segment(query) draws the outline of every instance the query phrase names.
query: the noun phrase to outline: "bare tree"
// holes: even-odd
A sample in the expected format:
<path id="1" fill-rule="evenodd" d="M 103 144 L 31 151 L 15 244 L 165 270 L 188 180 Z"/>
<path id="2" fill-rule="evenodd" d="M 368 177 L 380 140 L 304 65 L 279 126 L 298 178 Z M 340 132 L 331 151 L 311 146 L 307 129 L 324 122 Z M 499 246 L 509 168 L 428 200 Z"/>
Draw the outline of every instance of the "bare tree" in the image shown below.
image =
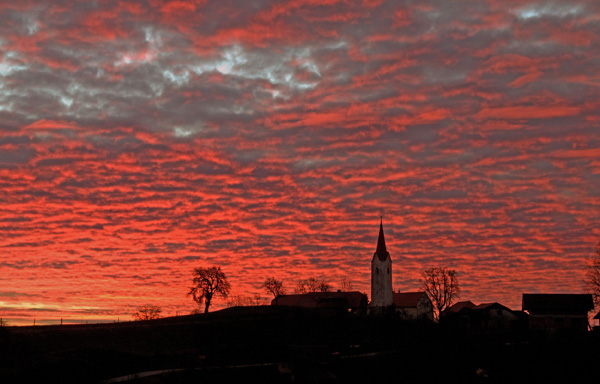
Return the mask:
<path id="1" fill-rule="evenodd" d="M 209 268 L 204 268 L 200 267 L 194 269 L 193 285 L 187 295 L 192 295 L 193 300 L 200 305 L 204 302 L 205 306 L 205 313 L 209 312 L 209 308 L 214 297 L 219 296 L 227 298 L 231 288 L 224 273 L 222 272 L 220 267 L 213 266 Z"/>
<path id="2" fill-rule="evenodd" d="M 227 307 L 231 307 L 248 306 L 252 305 L 252 299 L 250 296 L 238 295 L 230 295 L 227 300 L 226 305 Z"/>
<path id="3" fill-rule="evenodd" d="M 351 281 L 348 276 L 346 276 L 342 279 L 340 287 L 342 291 L 346 292 L 354 290 L 353 289 L 353 285 Z"/>
<path id="4" fill-rule="evenodd" d="M 258 306 L 266 304 L 263 298 L 259 293 L 255 293 L 252 297 L 252 305 Z"/>
<path id="5" fill-rule="evenodd" d="M 307 279 L 300 281 L 297 285 L 295 289 L 295 294 L 302 294 L 310 292 L 330 292 L 331 288 L 330 284 L 324 280 L 320 280 L 314 277 L 311 277 Z"/>
<path id="6" fill-rule="evenodd" d="M 260 294 L 255 294 L 251 296 L 243 295 L 233 295 L 228 298 L 227 303 L 227 307 L 248 306 L 259 306 L 264 304 L 264 301 Z"/>
<path id="7" fill-rule="evenodd" d="M 588 261 L 586 284 L 588 289 L 592 293 L 595 305 L 600 305 L 600 242 L 598 242 L 595 247 L 595 255 L 591 257 Z"/>
<path id="8" fill-rule="evenodd" d="M 306 280 L 299 281 L 295 288 L 294 291 L 295 294 L 303 294 L 307 293 L 307 291 Z"/>
<path id="9" fill-rule="evenodd" d="M 265 280 L 265 281 L 262 285 L 262 286 L 267 292 L 271 294 L 276 298 L 279 296 L 284 295 L 286 294 L 286 290 L 283 285 L 283 282 L 275 279 L 274 277 L 270 277 Z"/>
<path id="10" fill-rule="evenodd" d="M 137 311 L 131 316 L 136 320 L 149 320 L 156 319 L 160 318 L 161 310 L 159 306 L 149 304 L 145 304 L 137 308 Z"/>
<path id="11" fill-rule="evenodd" d="M 452 305 L 453 301 L 460 296 L 460 289 L 455 270 L 451 270 L 445 267 L 436 267 L 427 269 L 423 273 L 423 282 L 422 287 L 428 295 L 434 307 L 434 317 L 437 321 L 441 313 L 447 308 Z"/>

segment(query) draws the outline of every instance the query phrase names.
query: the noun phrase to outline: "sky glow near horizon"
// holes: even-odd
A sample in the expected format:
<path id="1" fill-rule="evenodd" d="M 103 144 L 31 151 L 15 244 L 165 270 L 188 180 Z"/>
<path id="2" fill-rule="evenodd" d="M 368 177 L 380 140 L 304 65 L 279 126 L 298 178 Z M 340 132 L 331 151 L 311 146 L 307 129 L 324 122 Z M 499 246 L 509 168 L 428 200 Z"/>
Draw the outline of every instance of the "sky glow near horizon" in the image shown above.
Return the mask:
<path id="1" fill-rule="evenodd" d="M 144 303 L 160 305 L 166 315 L 194 310 L 188 291 L 194 266 L 222 266 L 236 295 L 266 294 L 259 287 L 267 276 L 276 276 L 292 291 L 298 280 L 314 276 L 327 279 L 336 288 L 348 277 L 356 289 L 370 294 L 370 261 L 375 250 L 381 209 L 385 209 L 384 228 L 393 263 L 394 290 L 418 290 L 423 268 L 446 266 L 457 270 L 465 301 L 502 303 L 519 310 L 522 292 L 581 293 L 585 264 L 600 236 L 600 4 L 596 1 L 359 1 L 60 1 L 45 4 L 29 0 L 0 5 L 0 317 L 124 318 Z"/>

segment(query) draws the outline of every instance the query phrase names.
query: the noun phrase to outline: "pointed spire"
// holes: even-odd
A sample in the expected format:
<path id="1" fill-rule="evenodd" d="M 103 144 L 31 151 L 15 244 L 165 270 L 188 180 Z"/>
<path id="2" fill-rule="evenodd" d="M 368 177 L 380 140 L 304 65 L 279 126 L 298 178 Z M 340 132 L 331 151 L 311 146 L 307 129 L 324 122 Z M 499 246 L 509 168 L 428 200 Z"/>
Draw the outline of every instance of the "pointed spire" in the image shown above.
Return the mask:
<path id="1" fill-rule="evenodd" d="M 376 253 L 379 256 L 380 260 L 384 260 L 387 258 L 388 252 L 386 247 L 383 229 L 382 222 L 382 218 L 381 218 L 379 235 L 377 244 Z"/>

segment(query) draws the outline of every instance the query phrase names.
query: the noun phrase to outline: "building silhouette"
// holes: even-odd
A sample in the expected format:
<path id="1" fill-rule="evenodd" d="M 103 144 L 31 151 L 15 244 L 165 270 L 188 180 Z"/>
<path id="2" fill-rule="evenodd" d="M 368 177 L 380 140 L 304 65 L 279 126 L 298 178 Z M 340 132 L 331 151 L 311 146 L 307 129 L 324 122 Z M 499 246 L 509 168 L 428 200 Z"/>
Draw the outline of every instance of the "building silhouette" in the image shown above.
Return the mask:
<path id="1" fill-rule="evenodd" d="M 526 294 L 524 293 L 522 297 L 522 308 L 529 313 L 529 325 L 530 329 L 536 332 L 553 332 L 565 330 L 575 330 L 586 331 L 589 326 L 587 313 L 594 308 L 593 298 L 591 294 Z"/>
<path id="2" fill-rule="evenodd" d="M 370 302 L 371 311 L 377 313 L 383 312 L 387 309 L 393 307 L 392 273 L 392 263 L 390 255 L 386 247 L 383 229 L 382 220 L 381 220 L 378 240 L 376 249 L 371 262 L 371 304 Z"/>
<path id="3" fill-rule="evenodd" d="M 339 291 L 335 292 L 311 292 L 302 294 L 280 295 L 272 300 L 271 305 L 298 307 L 326 309 L 337 312 L 342 312 L 354 314 L 362 314 L 366 313 L 367 305 L 367 296 L 361 292 L 355 291 L 346 292 Z"/>
<path id="4" fill-rule="evenodd" d="M 414 292 L 393 292 L 393 303 L 395 310 L 395 312 L 399 314 L 400 318 L 407 320 L 422 320 L 433 321 L 433 305 L 427 293 L 423 291 L 418 291 Z"/>

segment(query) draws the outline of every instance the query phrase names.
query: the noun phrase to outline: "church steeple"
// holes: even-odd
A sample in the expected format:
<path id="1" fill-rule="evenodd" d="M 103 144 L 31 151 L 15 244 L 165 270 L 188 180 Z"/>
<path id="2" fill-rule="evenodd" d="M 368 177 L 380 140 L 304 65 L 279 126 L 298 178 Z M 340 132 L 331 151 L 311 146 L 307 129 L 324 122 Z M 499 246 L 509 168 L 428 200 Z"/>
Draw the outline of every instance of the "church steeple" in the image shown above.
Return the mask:
<path id="1" fill-rule="evenodd" d="M 383 229 L 382 222 L 382 218 L 380 222 L 380 227 L 378 240 L 377 244 L 376 253 L 381 261 L 385 260 L 389 254 L 386 247 Z"/>
<path id="2" fill-rule="evenodd" d="M 392 261 L 386 246 L 383 228 L 382 220 L 381 218 L 379 233 L 376 250 L 371 261 L 371 301 L 370 305 L 375 314 L 384 310 L 383 308 L 390 308 L 393 304 L 392 275 Z"/>

